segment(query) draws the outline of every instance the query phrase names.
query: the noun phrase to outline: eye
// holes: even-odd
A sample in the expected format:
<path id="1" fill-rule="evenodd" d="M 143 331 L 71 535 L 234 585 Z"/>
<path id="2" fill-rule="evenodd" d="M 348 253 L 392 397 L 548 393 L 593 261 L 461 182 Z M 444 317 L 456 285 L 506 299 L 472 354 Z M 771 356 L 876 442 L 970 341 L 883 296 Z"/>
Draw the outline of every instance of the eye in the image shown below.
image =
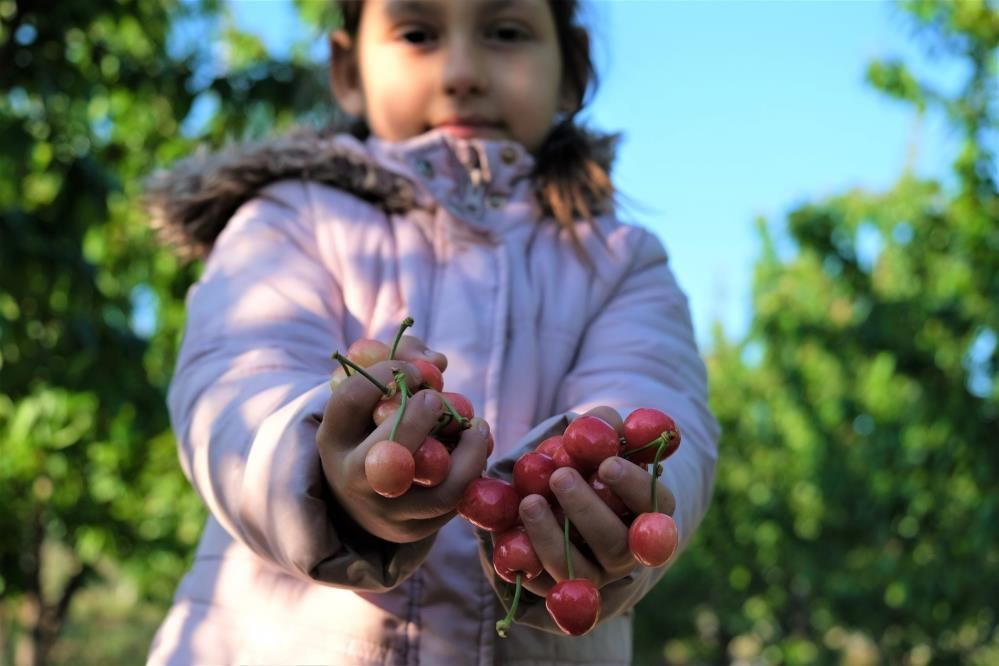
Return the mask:
<path id="1" fill-rule="evenodd" d="M 499 23 L 487 30 L 487 37 L 498 42 L 509 43 L 524 41 L 530 38 L 530 34 L 528 30 L 518 24 L 512 23 Z"/>
<path id="2" fill-rule="evenodd" d="M 396 31 L 397 38 L 410 44 L 420 46 L 428 45 L 436 40 L 436 33 L 430 28 L 423 26 L 406 26 Z"/>

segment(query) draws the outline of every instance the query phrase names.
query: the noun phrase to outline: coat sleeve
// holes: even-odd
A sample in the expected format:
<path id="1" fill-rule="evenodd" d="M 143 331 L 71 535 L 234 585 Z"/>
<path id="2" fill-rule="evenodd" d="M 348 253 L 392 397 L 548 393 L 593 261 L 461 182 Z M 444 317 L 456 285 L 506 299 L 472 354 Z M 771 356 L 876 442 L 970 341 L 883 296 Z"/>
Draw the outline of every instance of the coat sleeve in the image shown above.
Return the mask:
<path id="1" fill-rule="evenodd" d="M 215 518 L 237 540 L 292 574 L 334 585 L 377 591 L 389 589 L 404 580 L 426 556 L 433 540 L 404 545 L 389 544 L 364 532 L 337 507 L 322 472 L 315 439 L 319 421 L 330 395 L 331 352 L 344 346 L 343 323 L 345 315 L 342 292 L 329 258 L 320 254 L 306 184 L 281 183 L 239 209 L 218 238 L 201 277 L 188 294 L 186 328 L 168 400 L 183 469 Z"/>
<path id="2" fill-rule="evenodd" d="M 493 466 L 494 475 L 509 479 L 515 459 L 551 434 L 561 433 L 571 420 L 599 404 L 614 407 L 624 417 L 639 407 L 655 407 L 674 417 L 683 440 L 678 451 L 665 462 L 661 480 L 677 498 L 674 516 L 681 542 L 672 562 L 688 543 L 707 510 L 713 485 L 720 429 L 708 406 L 706 369 L 695 342 L 687 300 L 671 272 L 663 245 L 650 233 L 630 227 L 633 232 L 628 243 L 616 246 L 630 255 L 632 263 L 589 324 L 580 343 L 572 369 L 562 381 L 556 403 L 556 414 L 526 435 L 517 450 Z M 670 565 L 658 568 L 636 567 L 630 576 L 602 588 L 602 620 L 629 611 L 656 584 Z M 542 604 L 530 605 L 518 621 L 551 631 L 557 631 Z M 484 549 L 483 563 L 505 603 L 510 591 L 491 571 L 488 535 L 479 535 Z"/>

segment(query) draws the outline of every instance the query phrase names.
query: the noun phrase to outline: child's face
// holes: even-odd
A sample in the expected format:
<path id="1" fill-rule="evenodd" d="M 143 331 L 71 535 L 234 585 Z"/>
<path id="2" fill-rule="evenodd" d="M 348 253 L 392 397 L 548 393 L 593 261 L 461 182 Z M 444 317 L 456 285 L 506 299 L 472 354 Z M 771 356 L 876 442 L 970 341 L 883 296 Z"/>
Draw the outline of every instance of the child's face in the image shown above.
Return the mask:
<path id="1" fill-rule="evenodd" d="M 339 104 L 350 114 L 365 118 L 373 134 L 387 140 L 404 140 L 438 127 L 461 137 L 516 140 L 532 152 L 540 146 L 565 98 L 556 28 L 547 0 L 365 0 L 355 42 L 341 32 L 334 37 L 333 84 Z"/>

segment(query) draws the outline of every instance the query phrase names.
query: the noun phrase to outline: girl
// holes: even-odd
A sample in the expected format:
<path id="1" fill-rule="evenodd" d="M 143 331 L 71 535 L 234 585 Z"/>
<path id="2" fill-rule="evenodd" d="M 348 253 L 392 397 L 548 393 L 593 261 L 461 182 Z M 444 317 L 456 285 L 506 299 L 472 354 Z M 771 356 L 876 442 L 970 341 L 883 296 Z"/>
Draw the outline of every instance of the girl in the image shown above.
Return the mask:
<path id="1" fill-rule="evenodd" d="M 523 498 L 519 515 L 546 571 L 531 583 L 508 639 L 498 639 L 493 627 L 508 600 L 488 560 L 491 542 L 454 514 L 464 486 L 486 469 L 489 435 L 496 447 L 486 474 L 509 478 L 513 460 L 590 410 L 613 422 L 640 406 L 660 408 L 676 418 L 684 443 L 667 464 L 659 494 L 686 544 L 704 514 L 712 488 L 718 428 L 706 405 L 706 375 L 693 340 L 686 300 L 670 273 L 663 247 L 649 231 L 615 220 L 608 172 L 610 142 L 584 133 L 573 124 L 593 75 L 586 34 L 576 23 L 576 3 L 565 0 L 364 0 L 341 3 L 344 26 L 332 36 L 331 81 L 338 105 L 357 121 L 349 133 L 302 134 L 182 165 L 152 187 L 154 210 L 165 233 L 185 251 L 209 253 L 203 275 L 188 296 L 188 326 L 168 399 L 185 471 L 211 511 L 195 560 L 152 644 L 149 663 L 506 664 L 629 664 L 631 655 L 631 610 L 665 570 L 638 566 L 627 550 L 626 528 L 573 469 L 562 468 L 550 478 L 554 495 L 593 550 L 586 557 L 573 549 L 575 570 L 601 587 L 601 621 L 587 636 L 562 636 L 544 610 L 544 593 L 567 573 L 560 525 L 541 496 Z M 364 477 L 363 455 L 388 432 L 389 421 L 368 434 L 378 391 L 356 374 L 330 392 L 331 352 L 363 336 L 389 340 L 406 314 L 415 317 L 417 336 L 405 338 L 398 357 L 409 362 L 422 357 L 446 369 L 446 388 L 466 395 L 480 416 L 462 436 L 445 483 L 388 500 L 372 492 Z M 649 511 L 648 470 L 613 457 L 599 467 L 600 478 L 636 512 Z M 396 438 L 411 449 L 419 445 L 442 411 L 438 398 L 411 400 Z M 391 375 L 389 362 L 370 369 L 384 383 Z M 421 379 L 416 367 L 402 362 L 411 384 Z"/>

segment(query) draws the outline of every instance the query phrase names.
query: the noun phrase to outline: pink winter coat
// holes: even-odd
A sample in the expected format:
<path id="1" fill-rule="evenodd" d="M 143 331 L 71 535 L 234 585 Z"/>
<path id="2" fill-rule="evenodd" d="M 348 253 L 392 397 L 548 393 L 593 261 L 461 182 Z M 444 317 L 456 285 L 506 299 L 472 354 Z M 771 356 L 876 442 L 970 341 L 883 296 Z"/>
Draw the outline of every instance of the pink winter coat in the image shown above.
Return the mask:
<path id="1" fill-rule="evenodd" d="M 564 231 L 540 214 L 529 179 L 534 159 L 515 143 L 460 141 L 432 132 L 404 142 L 361 141 L 342 135 L 276 145 L 222 164 L 208 162 L 209 173 L 176 174 L 162 191 L 185 197 L 185 209 L 201 216 L 178 224 L 225 225 L 188 300 L 188 321 L 168 401 L 184 470 L 211 512 L 194 561 L 151 647 L 150 664 L 550 664 L 629 664 L 631 657 L 631 609 L 661 577 L 663 570 L 637 567 L 632 577 L 604 587 L 602 623 L 584 638 L 562 637 L 547 616 L 543 602 L 529 603 L 505 640 L 493 631 L 509 592 L 488 567 L 488 545 L 464 519 L 454 519 L 433 539 L 400 547 L 363 534 L 339 511 L 323 479 L 315 442 L 318 421 L 330 396 L 331 353 L 361 336 L 389 340 L 406 314 L 416 319 L 413 333 L 447 356 L 446 388 L 463 393 L 490 424 L 496 441 L 489 474 L 508 477 L 516 456 L 594 405 L 611 405 L 624 415 L 640 406 L 658 407 L 673 415 L 684 435 L 681 450 L 665 464 L 664 481 L 677 497 L 676 522 L 685 545 L 709 505 L 719 428 L 708 410 L 705 371 L 693 338 L 687 302 L 670 271 L 663 247 L 651 232 L 603 216 L 598 221 L 603 240 L 583 222 L 577 228 L 593 268 L 580 261 Z M 275 180 L 229 215 L 223 200 L 242 187 L 247 197 L 267 180 Z M 314 174 L 336 163 L 338 188 Z M 254 172 L 252 187 L 240 179 Z"/>

